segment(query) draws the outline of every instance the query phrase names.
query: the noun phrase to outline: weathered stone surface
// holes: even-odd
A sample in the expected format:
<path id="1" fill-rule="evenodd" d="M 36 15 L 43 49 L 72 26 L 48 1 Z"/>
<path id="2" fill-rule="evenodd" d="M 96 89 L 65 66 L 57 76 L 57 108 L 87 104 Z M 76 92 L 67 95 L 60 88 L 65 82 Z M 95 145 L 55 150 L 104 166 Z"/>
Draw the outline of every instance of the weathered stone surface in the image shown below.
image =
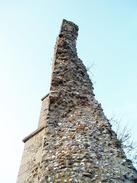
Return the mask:
<path id="1" fill-rule="evenodd" d="M 45 126 L 48 112 L 49 106 L 49 95 L 44 96 L 41 100 L 42 100 L 42 105 L 40 115 L 38 126 L 38 128 Z"/>
<path id="2" fill-rule="evenodd" d="M 21 168 L 19 174 L 18 183 L 45 183 L 49 182 L 52 183 L 56 182 L 60 183 L 65 182 L 71 182 L 75 183 L 80 182 L 85 183 L 121 183 L 126 182 L 128 183 L 137 182 L 137 172 L 130 161 L 126 159 L 125 153 L 123 151 L 117 138 L 117 135 L 112 131 L 111 126 L 104 114 L 100 104 L 96 100 L 94 96 L 92 83 L 90 80 L 85 67 L 80 59 L 78 58 L 76 48 L 76 41 L 78 33 L 78 28 L 74 23 L 64 20 L 63 21 L 59 36 L 58 36 L 55 50 L 51 86 L 48 99 L 44 99 L 39 125 L 39 127 L 44 125 L 44 129 L 39 132 L 36 136 L 29 138 L 26 142 Z"/>
<path id="3" fill-rule="evenodd" d="M 42 159 L 42 155 L 43 141 L 43 137 L 45 134 L 45 128 L 43 128 L 43 129 L 33 136 L 26 141 L 25 144 L 23 155 L 20 168 L 19 171 L 17 182 L 20 183 L 29 183 L 29 177 L 32 176 L 33 176 L 33 183 L 38 183 L 39 181 L 39 177 L 41 174 L 40 168 L 40 164 Z M 36 180 L 35 178 L 36 176 Z"/>

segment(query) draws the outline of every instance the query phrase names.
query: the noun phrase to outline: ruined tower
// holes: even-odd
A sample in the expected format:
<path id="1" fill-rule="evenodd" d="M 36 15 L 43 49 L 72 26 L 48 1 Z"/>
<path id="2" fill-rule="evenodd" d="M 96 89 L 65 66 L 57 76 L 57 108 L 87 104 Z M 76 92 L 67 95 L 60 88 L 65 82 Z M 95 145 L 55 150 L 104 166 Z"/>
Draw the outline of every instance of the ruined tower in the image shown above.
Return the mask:
<path id="1" fill-rule="evenodd" d="M 63 182 L 72 183 L 103 183 L 101 182 L 110 183 L 137 183 L 137 172 L 133 166 L 131 161 L 127 160 L 126 156 L 122 149 L 115 133 L 114 133 L 108 120 L 104 114 L 100 104 L 95 98 L 93 91 L 93 86 L 91 81 L 88 76 L 86 68 L 78 57 L 76 49 L 76 41 L 78 34 L 78 26 L 71 22 L 63 19 L 60 32 L 56 43 L 54 57 L 53 68 L 50 91 L 48 95 L 42 98 L 42 105 L 39 122 L 37 130 L 32 133 L 23 139 L 25 146 L 17 180 L 17 183 L 65 183 Z"/>

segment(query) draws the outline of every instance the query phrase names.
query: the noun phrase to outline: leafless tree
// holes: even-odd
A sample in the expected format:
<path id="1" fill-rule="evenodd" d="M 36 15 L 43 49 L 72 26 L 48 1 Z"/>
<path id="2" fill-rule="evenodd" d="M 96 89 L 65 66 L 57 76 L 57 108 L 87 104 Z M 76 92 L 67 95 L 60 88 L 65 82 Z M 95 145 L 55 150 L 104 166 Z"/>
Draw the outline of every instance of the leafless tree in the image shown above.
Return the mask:
<path id="1" fill-rule="evenodd" d="M 132 134 L 130 128 L 129 130 L 127 126 L 122 127 L 121 120 L 119 120 L 114 117 L 113 116 L 110 120 L 110 122 L 112 125 L 112 129 L 116 132 L 117 136 L 118 139 L 121 146 L 126 154 L 127 158 L 131 160 L 136 168 L 137 168 L 137 144 L 133 139 Z"/>

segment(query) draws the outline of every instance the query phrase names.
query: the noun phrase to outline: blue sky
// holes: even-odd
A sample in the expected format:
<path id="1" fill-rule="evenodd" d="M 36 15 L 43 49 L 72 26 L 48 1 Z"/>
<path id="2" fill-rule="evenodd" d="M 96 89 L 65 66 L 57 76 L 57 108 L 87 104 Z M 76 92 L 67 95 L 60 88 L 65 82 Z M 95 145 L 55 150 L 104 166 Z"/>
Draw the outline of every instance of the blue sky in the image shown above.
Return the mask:
<path id="1" fill-rule="evenodd" d="M 48 93 L 49 89 L 51 73 L 51 67 L 55 42 L 63 18 L 73 21 L 80 27 L 77 44 L 78 54 L 85 64 L 88 67 L 92 66 L 90 76 L 94 84 L 95 92 L 97 100 L 102 103 L 104 111 L 108 118 L 114 116 L 118 119 L 121 119 L 121 124 L 132 130 L 133 137 L 137 141 L 137 52 L 137 0 L 89 0 L 85 1 L 63 0 L 22 0 L 0 0 L 0 84 L 1 88 L 0 103 L 0 126 L 1 130 L 0 137 L 1 150 L 0 153 L 0 182 L 5 183 L 15 183 L 23 149 L 22 139 L 37 127 L 41 104 L 40 100 L 44 95 Z"/>

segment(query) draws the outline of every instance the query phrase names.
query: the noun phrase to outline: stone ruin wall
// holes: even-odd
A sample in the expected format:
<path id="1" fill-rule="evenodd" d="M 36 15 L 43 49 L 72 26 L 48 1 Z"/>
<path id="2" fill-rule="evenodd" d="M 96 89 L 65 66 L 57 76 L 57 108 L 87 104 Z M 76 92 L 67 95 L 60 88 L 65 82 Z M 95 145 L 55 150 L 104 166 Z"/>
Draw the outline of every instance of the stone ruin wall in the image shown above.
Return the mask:
<path id="1" fill-rule="evenodd" d="M 27 178 L 30 177 L 31 174 L 33 174 L 33 176 L 37 175 L 37 174 L 41 175 L 40 172 L 38 173 L 38 168 L 37 168 L 40 163 L 42 159 L 42 155 L 43 141 L 45 133 L 45 128 L 46 119 L 48 111 L 48 107 L 49 99 L 48 94 L 41 99 L 42 100 L 42 104 L 39 121 L 37 130 L 32 133 L 28 136 L 23 139 L 23 141 L 25 144 L 24 150 L 21 162 L 21 164 L 18 175 L 17 183 L 28 183 L 28 182 Z M 37 180 L 36 182 L 38 183 Z M 32 182 L 34 183 L 34 181 Z"/>
<path id="2" fill-rule="evenodd" d="M 28 178 L 32 173 L 35 178 L 35 174 L 39 173 L 38 172 L 38 168 L 37 168 L 41 161 L 42 153 L 42 146 L 43 138 L 45 130 L 43 128 L 42 130 L 33 136 L 28 139 L 25 143 L 25 145 L 22 159 L 20 168 L 19 170 L 17 183 L 29 183 Z M 32 181 L 32 183 L 35 183 L 35 181 Z"/>
<path id="3" fill-rule="evenodd" d="M 133 166 L 131 161 L 127 160 L 126 156 L 121 147 L 116 135 L 111 128 L 111 126 L 107 118 L 105 116 L 101 104 L 96 101 L 93 91 L 93 86 L 90 80 L 85 67 L 80 59 L 78 58 L 76 48 L 76 41 L 78 33 L 78 26 L 71 22 L 63 20 L 59 36 L 58 36 L 55 49 L 53 69 L 51 85 L 49 96 L 43 100 L 42 109 L 38 130 L 34 132 L 24 140 L 26 143 L 21 167 L 17 183 L 45 183 L 49 182 L 52 183 L 56 182 L 61 183 L 65 182 L 100 183 L 104 182 L 107 183 L 137 183 L 137 172 Z M 25 169 L 22 167 L 28 167 Z"/>
<path id="4" fill-rule="evenodd" d="M 44 126 L 45 126 L 46 122 L 47 114 L 48 114 L 49 104 L 49 95 L 44 96 L 41 100 L 42 101 L 42 105 L 40 115 L 38 126 L 38 128 L 40 128 Z"/>

